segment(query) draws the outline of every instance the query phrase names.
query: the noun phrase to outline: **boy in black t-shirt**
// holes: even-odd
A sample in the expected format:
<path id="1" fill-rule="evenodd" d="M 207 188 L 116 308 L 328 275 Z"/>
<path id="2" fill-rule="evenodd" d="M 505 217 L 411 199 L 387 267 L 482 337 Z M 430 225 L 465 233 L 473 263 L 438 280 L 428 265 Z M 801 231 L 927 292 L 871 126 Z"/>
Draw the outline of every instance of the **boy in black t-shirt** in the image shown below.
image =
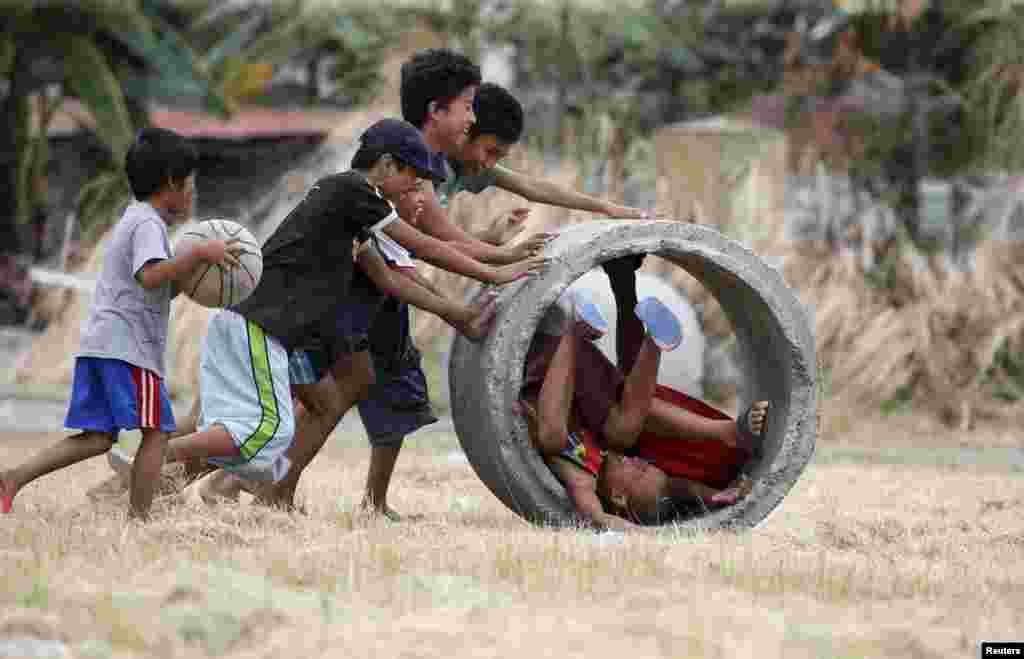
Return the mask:
<path id="1" fill-rule="evenodd" d="M 373 232 L 380 232 L 433 265 L 490 283 L 508 283 L 541 266 L 542 259 L 532 259 L 499 268 L 482 264 L 401 221 L 389 202 L 416 188 L 422 179 L 442 179 L 444 175 L 418 130 L 402 120 L 380 120 L 366 131 L 350 171 L 320 179 L 263 246 L 264 266 L 262 279 L 250 298 L 233 308 L 221 311 L 211 319 L 201 358 L 200 388 L 201 416 L 198 432 L 169 441 L 167 462 L 205 459 L 251 479 L 280 481 L 288 472 L 295 428 L 289 378 L 289 352 L 314 346 L 325 337 L 330 337 L 335 355 L 345 367 L 350 398 L 342 403 L 350 407 L 372 380 L 373 370 L 366 335 L 338 333 L 333 326 L 339 306 L 350 297 L 354 269 L 353 243 L 366 241 Z M 310 449 L 300 443 L 294 449 L 302 453 Z"/>

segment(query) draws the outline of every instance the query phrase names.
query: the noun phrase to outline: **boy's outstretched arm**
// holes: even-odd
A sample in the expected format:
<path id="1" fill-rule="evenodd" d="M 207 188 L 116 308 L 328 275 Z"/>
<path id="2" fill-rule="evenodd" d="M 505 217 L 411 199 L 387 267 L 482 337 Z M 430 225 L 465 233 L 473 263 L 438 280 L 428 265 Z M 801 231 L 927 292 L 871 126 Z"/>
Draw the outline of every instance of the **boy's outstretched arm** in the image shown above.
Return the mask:
<path id="1" fill-rule="evenodd" d="M 655 219 L 652 214 L 641 209 L 621 205 L 582 193 L 547 180 L 513 171 L 499 165 L 495 167 L 495 184 L 501 188 L 523 197 L 531 202 L 548 204 L 561 207 L 598 213 L 611 217 L 638 219 Z"/>
<path id="2" fill-rule="evenodd" d="M 449 245 L 441 239 L 423 233 L 399 219 L 390 223 L 381 230 L 400 245 L 416 254 L 417 258 L 437 267 L 487 283 L 504 284 L 541 270 L 547 264 L 547 258 L 535 256 L 502 266 L 495 266 L 479 261 Z"/>
<path id="3" fill-rule="evenodd" d="M 621 517 L 605 512 L 597 493 L 597 480 L 594 476 L 575 465 L 562 458 L 552 458 L 547 461 L 550 467 L 564 484 L 567 492 L 574 505 L 581 520 L 599 529 L 608 529 L 624 531 L 636 527 L 633 523 Z"/>
<path id="4" fill-rule="evenodd" d="M 493 300 L 488 300 L 479 305 L 464 304 L 450 299 L 431 286 L 424 286 L 425 280 L 415 276 L 415 272 L 406 274 L 389 267 L 379 251 L 367 243 L 363 244 L 357 254 L 357 263 L 381 292 L 440 317 L 462 334 L 473 340 L 483 339 L 486 334 L 494 311 Z"/>
<path id="5" fill-rule="evenodd" d="M 535 254 L 552 236 L 546 233 L 538 233 L 517 244 L 498 246 L 482 241 L 450 220 L 447 210 L 441 206 L 430 184 L 426 183 L 430 188 L 424 196 L 423 208 L 418 217 L 417 224 L 426 233 L 442 241 L 455 244 L 458 250 L 478 261 L 500 265 L 514 263 Z M 403 217 L 402 213 L 403 209 L 399 207 L 399 215 Z"/>

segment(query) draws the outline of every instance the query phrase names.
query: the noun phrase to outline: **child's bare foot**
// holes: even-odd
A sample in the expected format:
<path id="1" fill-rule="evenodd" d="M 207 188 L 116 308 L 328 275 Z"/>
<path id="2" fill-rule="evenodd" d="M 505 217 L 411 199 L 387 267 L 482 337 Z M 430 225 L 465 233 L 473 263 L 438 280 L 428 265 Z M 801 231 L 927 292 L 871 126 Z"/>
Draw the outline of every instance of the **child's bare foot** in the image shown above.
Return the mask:
<path id="1" fill-rule="evenodd" d="M 404 521 L 411 522 L 419 521 L 424 519 L 424 515 L 418 514 L 401 514 L 391 508 L 387 504 L 379 505 L 374 505 L 364 501 L 360 506 L 359 510 L 363 514 L 373 516 L 380 516 L 394 523 L 399 523 Z"/>
<path id="2" fill-rule="evenodd" d="M 718 492 L 704 499 L 706 505 L 711 508 L 728 506 L 736 503 L 746 497 L 752 489 L 754 483 L 746 476 L 741 474 L 736 480 L 725 489 Z"/>
<path id="3" fill-rule="evenodd" d="M 197 493 L 200 499 L 208 505 L 213 505 L 221 501 L 238 502 L 243 488 L 242 480 L 236 476 L 223 470 L 218 470 L 201 479 L 195 484 Z"/>
<path id="4" fill-rule="evenodd" d="M 471 306 L 473 311 L 472 316 L 469 320 L 455 327 L 464 336 L 473 341 L 482 341 L 489 333 L 498 310 L 496 291 L 486 291 L 482 297 L 481 301 Z"/>
<path id="5" fill-rule="evenodd" d="M 17 488 L 14 482 L 6 472 L 0 474 L 0 512 L 7 514 L 12 511 L 13 500 L 17 492 Z"/>
<path id="6" fill-rule="evenodd" d="M 114 474 L 107 479 L 87 490 L 86 495 L 91 501 L 98 502 L 113 500 L 128 491 L 130 485 L 118 474 Z"/>
<path id="7" fill-rule="evenodd" d="M 736 446 L 751 453 L 757 453 L 760 448 L 769 419 L 770 401 L 757 401 L 744 413 L 740 417 L 736 422 L 737 436 Z"/>
<path id="8" fill-rule="evenodd" d="M 161 467 L 160 478 L 155 491 L 156 496 L 165 496 L 180 493 L 188 483 L 192 480 L 187 473 L 183 464 L 175 462 L 165 463 Z M 107 454 L 109 466 L 114 470 L 121 482 L 123 490 L 127 490 L 130 486 L 134 461 L 134 457 L 120 445 L 114 445 Z"/>
<path id="9" fill-rule="evenodd" d="M 308 514 L 306 507 L 296 503 L 294 492 L 282 492 L 272 483 L 247 480 L 242 484 L 242 488 L 254 495 L 253 503 L 260 506 L 285 512 L 304 515 Z"/>

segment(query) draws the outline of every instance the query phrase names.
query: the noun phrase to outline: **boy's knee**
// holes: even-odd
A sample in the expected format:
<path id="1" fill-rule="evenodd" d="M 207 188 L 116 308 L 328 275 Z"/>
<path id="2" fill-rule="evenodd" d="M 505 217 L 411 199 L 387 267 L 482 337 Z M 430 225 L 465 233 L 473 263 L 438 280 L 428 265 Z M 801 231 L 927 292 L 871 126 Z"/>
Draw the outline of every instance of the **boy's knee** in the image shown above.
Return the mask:
<path id="1" fill-rule="evenodd" d="M 609 417 L 604 429 L 604 433 L 609 449 L 614 451 L 621 452 L 632 448 L 642 430 L 645 416 L 638 414 L 617 414 L 613 413 Z"/>
<path id="2" fill-rule="evenodd" d="M 306 391 L 299 397 L 305 412 L 319 418 L 340 417 L 343 413 L 341 400 L 333 386 L 323 385 L 314 390 Z"/>
<path id="3" fill-rule="evenodd" d="M 353 403 L 367 398 L 372 387 L 376 382 L 376 375 L 372 360 L 366 351 L 343 355 L 338 358 L 332 366 L 331 374 L 340 397 Z"/>

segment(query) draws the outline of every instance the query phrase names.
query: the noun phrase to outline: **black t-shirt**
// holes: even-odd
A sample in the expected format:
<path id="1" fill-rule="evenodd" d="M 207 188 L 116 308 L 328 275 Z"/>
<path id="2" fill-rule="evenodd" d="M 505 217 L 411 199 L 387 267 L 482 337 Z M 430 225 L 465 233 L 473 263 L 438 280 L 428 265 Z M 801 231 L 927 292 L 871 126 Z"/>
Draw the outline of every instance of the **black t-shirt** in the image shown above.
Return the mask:
<path id="1" fill-rule="evenodd" d="M 260 282 L 251 296 L 232 309 L 246 318 L 258 324 L 290 350 L 305 344 L 306 339 L 319 333 L 320 327 L 337 303 L 348 295 L 353 277 L 353 240 L 365 240 L 373 228 L 385 226 L 397 218 L 392 205 L 357 172 L 351 171 L 320 179 L 263 245 L 263 271 Z"/>

